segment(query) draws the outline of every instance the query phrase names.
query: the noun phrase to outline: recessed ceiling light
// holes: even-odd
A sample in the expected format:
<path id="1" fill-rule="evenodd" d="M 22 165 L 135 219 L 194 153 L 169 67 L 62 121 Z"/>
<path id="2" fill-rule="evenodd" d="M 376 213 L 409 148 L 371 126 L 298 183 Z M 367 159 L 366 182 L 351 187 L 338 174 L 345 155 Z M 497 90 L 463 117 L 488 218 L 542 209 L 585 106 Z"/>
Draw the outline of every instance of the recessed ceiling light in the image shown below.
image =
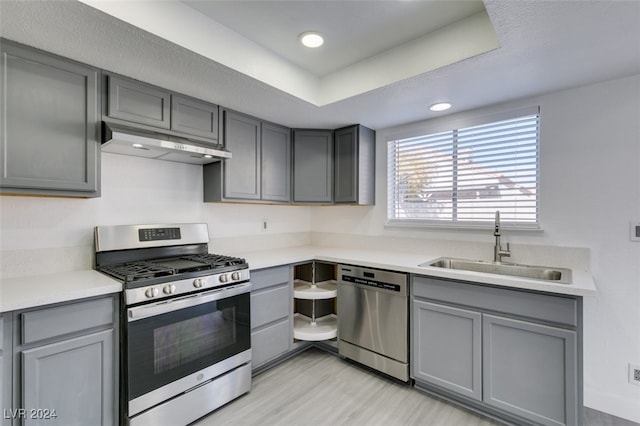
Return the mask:
<path id="1" fill-rule="evenodd" d="M 213 156 L 208 154 L 204 154 L 203 157 L 209 159 L 213 158 Z"/>
<path id="2" fill-rule="evenodd" d="M 311 48 L 316 48 L 322 45 L 324 42 L 322 35 L 316 32 L 304 32 L 299 37 L 300 42 L 305 46 Z"/>
<path id="3" fill-rule="evenodd" d="M 436 103 L 430 106 L 429 109 L 436 112 L 448 110 L 452 105 L 449 103 L 444 102 L 440 103 Z"/>
<path id="4" fill-rule="evenodd" d="M 135 148 L 140 149 L 144 148 L 144 146 L 143 145 L 138 143 L 134 143 L 132 146 Z"/>

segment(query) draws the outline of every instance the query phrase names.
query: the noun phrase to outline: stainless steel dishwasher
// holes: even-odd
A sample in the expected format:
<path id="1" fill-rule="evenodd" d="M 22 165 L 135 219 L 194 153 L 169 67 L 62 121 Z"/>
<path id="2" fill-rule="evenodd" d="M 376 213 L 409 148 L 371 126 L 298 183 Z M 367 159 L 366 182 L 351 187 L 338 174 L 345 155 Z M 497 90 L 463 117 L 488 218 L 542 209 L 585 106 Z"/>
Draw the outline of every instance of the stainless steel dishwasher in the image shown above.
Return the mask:
<path id="1" fill-rule="evenodd" d="M 338 350 L 341 355 L 403 381 L 409 381 L 408 334 L 408 283 L 407 274 L 347 265 L 339 265 L 337 308 L 338 324 Z"/>

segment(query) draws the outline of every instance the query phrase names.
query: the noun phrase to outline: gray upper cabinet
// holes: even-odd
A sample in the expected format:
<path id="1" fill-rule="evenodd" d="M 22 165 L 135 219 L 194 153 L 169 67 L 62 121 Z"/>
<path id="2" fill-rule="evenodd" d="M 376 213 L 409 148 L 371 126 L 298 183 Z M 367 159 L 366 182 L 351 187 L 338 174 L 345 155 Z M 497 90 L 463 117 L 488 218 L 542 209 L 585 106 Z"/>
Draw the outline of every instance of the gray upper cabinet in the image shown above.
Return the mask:
<path id="1" fill-rule="evenodd" d="M 333 203 L 333 132 L 329 130 L 295 130 L 293 134 L 293 202 L 300 203 Z"/>
<path id="2" fill-rule="evenodd" d="M 211 139 L 218 139 L 218 106 L 179 95 L 171 95 L 171 130 Z"/>
<path id="3" fill-rule="evenodd" d="M 99 122 L 100 115 L 99 90 L 100 81 L 97 69 L 14 43 L 2 40 L 1 47 L 2 63 L 0 69 L 2 96 L 0 107 L 0 185 L 1 193 L 15 193 L 91 197 L 99 196 L 100 187 Z"/>
<path id="4" fill-rule="evenodd" d="M 104 104 L 105 114 L 108 120 L 126 122 L 131 126 L 133 122 L 137 126 L 149 131 L 155 128 L 165 129 L 167 133 L 189 138 L 205 144 L 210 141 L 218 141 L 219 109 L 217 105 L 174 93 L 168 90 L 114 74 L 105 74 L 106 95 Z"/>
<path id="5" fill-rule="evenodd" d="M 170 114 L 170 92 L 153 86 L 129 79 L 112 75 L 107 75 L 107 102 L 106 115 L 109 117 L 146 125 L 162 128 L 169 129 L 171 125 Z"/>
<path id="6" fill-rule="evenodd" d="M 291 189 L 290 184 L 291 171 L 290 165 L 291 151 L 290 130 L 287 128 L 267 123 L 262 123 L 261 130 L 261 140 L 262 144 L 261 149 L 262 156 L 261 161 L 261 199 L 267 201 L 289 202 Z"/>
<path id="7" fill-rule="evenodd" d="M 256 200 L 260 200 L 260 186 L 261 164 L 260 150 L 261 144 L 260 121 L 251 117 L 229 111 L 224 111 L 224 144 L 227 149 L 232 152 L 232 158 L 224 161 L 222 165 L 224 172 L 224 198 L 230 198 Z"/>
<path id="8" fill-rule="evenodd" d="M 334 203 L 339 203 L 369 205 L 375 204 L 375 131 L 360 125 L 356 125 L 336 130 L 334 136 Z"/>
<path id="9" fill-rule="evenodd" d="M 223 144 L 232 154 L 232 158 L 219 162 L 204 165 L 204 201 L 239 201 L 288 203 L 290 199 L 290 160 L 291 156 L 290 129 L 270 123 L 264 122 L 256 118 L 232 111 L 223 109 L 221 113 L 221 130 Z"/>

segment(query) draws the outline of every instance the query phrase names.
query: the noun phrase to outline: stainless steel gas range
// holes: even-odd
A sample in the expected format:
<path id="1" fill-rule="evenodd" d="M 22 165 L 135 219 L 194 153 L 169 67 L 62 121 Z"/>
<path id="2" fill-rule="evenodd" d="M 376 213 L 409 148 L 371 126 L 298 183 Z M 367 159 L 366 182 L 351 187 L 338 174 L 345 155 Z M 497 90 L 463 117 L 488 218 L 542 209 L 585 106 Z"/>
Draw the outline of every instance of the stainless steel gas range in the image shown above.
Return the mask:
<path id="1" fill-rule="evenodd" d="M 151 225 L 101 226 L 95 228 L 95 265 L 97 270 L 123 282 L 121 326 L 121 423 L 133 425 L 186 425 L 250 390 L 251 382 L 250 293 L 251 284 L 248 265 L 244 259 L 208 253 L 208 230 L 206 224 L 157 224 Z"/>

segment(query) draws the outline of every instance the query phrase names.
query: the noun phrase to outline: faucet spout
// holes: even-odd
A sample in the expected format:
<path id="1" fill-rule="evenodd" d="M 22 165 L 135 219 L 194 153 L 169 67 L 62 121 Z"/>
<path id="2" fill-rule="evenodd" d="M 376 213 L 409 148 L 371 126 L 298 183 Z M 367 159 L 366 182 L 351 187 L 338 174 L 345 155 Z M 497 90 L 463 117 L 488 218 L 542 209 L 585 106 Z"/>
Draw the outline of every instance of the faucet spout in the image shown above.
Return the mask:
<path id="1" fill-rule="evenodd" d="M 503 257 L 510 257 L 511 255 L 509 244 L 508 242 L 506 250 L 502 249 L 500 239 L 501 235 L 500 228 L 500 213 L 498 209 L 495 213 L 495 225 L 494 234 L 495 238 L 494 253 L 494 262 L 501 263 Z"/>

